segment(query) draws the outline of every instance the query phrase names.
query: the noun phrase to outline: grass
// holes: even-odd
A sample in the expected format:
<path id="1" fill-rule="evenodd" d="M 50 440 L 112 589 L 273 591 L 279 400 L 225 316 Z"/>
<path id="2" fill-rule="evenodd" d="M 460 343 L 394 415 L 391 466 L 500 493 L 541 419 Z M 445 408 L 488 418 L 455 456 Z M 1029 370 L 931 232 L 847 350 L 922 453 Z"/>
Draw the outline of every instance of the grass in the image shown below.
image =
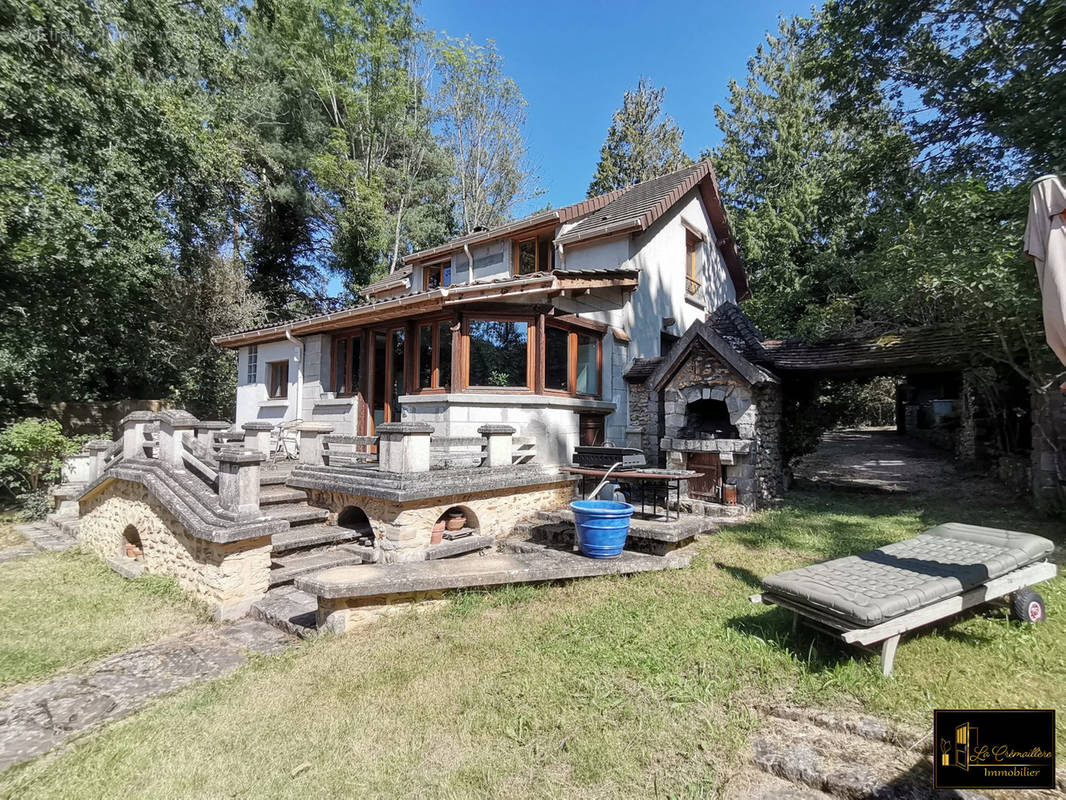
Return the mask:
<path id="1" fill-rule="evenodd" d="M 256 659 L 227 678 L 188 689 L 61 752 L 0 774 L 0 796 L 73 798 L 128 795 L 140 798 L 271 797 L 692 797 L 709 795 L 738 769 L 758 720 L 755 705 L 772 701 L 858 708 L 927 727 L 935 707 L 1066 706 L 1066 581 L 1059 579 L 1041 589 L 1052 612 L 1047 623 L 1034 629 L 1008 622 L 995 613 L 977 614 L 904 641 L 892 680 L 881 678 L 877 661 L 852 655 L 824 636 L 790 633 L 790 616 L 778 609 L 751 606 L 746 599 L 763 575 L 813 560 L 872 547 L 951 519 L 1052 533 L 1056 526 L 1017 509 L 968 503 L 794 492 L 783 509 L 760 514 L 752 523 L 702 542 L 700 558 L 688 570 L 578 582 L 557 587 L 516 587 L 463 594 L 441 612 L 399 616 L 347 637 L 324 637 L 271 659 Z"/>
<path id="2" fill-rule="evenodd" d="M 77 549 L 60 553 L 43 553 L 0 564 L 0 690 L 29 681 L 39 681 L 67 669 L 188 628 L 206 619 L 205 613 L 184 596 L 173 581 L 151 575 L 129 582 L 112 572 L 102 561 Z"/>
<path id="3" fill-rule="evenodd" d="M 0 511 L 0 550 L 11 548 L 24 544 L 27 539 L 15 529 L 15 524 L 19 522 L 18 511 Z"/>

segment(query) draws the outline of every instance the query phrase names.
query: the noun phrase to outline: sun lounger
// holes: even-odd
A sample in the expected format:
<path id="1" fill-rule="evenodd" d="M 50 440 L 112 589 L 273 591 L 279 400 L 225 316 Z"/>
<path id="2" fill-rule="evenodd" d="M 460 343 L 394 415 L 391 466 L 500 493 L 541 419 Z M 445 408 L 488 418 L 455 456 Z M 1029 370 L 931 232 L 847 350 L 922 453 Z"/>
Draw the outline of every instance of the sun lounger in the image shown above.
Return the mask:
<path id="1" fill-rule="evenodd" d="M 763 593 L 750 596 L 753 603 L 777 604 L 794 612 L 794 630 L 799 621 L 833 633 L 847 643 L 868 647 L 881 644 L 882 673 L 891 674 L 896 647 L 902 634 L 953 615 L 973 606 L 1012 594 L 1014 616 L 1033 623 L 1044 619 L 1043 598 L 1027 588 L 1057 575 L 1056 566 L 1045 560 L 1055 547 L 1050 540 L 1031 534 L 948 522 L 918 536 L 864 553 L 782 572 L 763 580 Z"/>

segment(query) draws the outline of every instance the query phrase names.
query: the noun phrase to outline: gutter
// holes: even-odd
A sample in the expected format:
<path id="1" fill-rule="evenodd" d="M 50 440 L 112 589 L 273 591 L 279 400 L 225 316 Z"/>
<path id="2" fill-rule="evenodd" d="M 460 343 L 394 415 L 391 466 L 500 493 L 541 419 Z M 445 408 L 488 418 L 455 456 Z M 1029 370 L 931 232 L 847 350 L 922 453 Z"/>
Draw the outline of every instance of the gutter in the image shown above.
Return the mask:
<path id="1" fill-rule="evenodd" d="M 295 419 L 302 420 L 302 396 L 304 368 L 305 344 L 303 340 L 293 336 L 291 332 L 291 325 L 286 327 L 284 333 L 286 339 L 292 343 L 299 345 L 300 352 L 297 364 L 297 390 Z"/>
<path id="2" fill-rule="evenodd" d="M 468 262 L 468 277 L 467 284 L 471 286 L 474 282 L 474 263 L 469 243 L 463 243 L 463 251 L 467 258 Z"/>

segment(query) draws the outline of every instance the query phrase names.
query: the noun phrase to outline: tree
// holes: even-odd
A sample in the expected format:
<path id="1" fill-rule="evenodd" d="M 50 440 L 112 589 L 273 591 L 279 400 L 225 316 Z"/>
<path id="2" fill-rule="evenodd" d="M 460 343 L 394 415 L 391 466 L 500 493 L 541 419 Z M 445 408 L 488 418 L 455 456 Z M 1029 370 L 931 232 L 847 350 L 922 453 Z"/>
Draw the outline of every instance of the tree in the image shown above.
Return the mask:
<path id="1" fill-rule="evenodd" d="M 78 442 L 63 435 L 60 424 L 52 420 L 26 419 L 10 425 L 0 432 L 0 475 L 6 488 L 13 494 L 35 493 L 44 488 L 47 483 L 58 480 L 64 458 L 76 452 L 79 446 Z"/>
<path id="2" fill-rule="evenodd" d="M 516 203 L 534 195 L 532 171 L 525 164 L 526 154 L 522 131 L 525 121 L 526 105 L 516 83 L 503 73 L 501 57 L 491 39 L 484 47 L 467 39 L 443 39 L 438 43 L 439 63 L 437 102 L 441 138 L 453 161 L 452 197 L 457 225 L 461 232 L 468 233 L 479 227 L 490 227 L 505 221 Z"/>
<path id="3" fill-rule="evenodd" d="M 693 161 L 682 151 L 683 133 L 670 116 L 662 114 L 661 108 L 666 89 L 653 86 L 647 78 L 641 76 L 636 87 L 625 91 L 621 108 L 614 113 L 587 196 L 591 197 L 640 183 L 690 165 Z"/>
<path id="4" fill-rule="evenodd" d="M 997 182 L 1019 182 L 1043 173 L 1066 170 L 1066 7 L 1063 3 L 1028 0 L 1007 3 L 1000 0 L 832 0 L 820 15 L 818 72 L 837 97 L 837 105 L 844 114 L 864 104 L 868 96 L 885 88 L 908 107 L 912 132 L 931 164 L 969 174 L 993 176 Z"/>
<path id="5" fill-rule="evenodd" d="M 892 109 L 875 95 L 846 124 L 832 118 L 832 98 L 807 70 L 806 49 L 812 27 L 806 21 L 783 21 L 776 36 L 768 36 L 749 62 L 749 76 L 743 84 L 730 81 L 728 106 L 715 108 L 724 139 L 716 151 L 702 154 L 714 160 L 737 241 L 746 263 L 753 295 L 744 308 L 766 335 L 817 338 L 860 323 L 858 261 L 879 242 L 882 211 L 891 216 L 906 206 L 913 176 L 914 147 Z"/>

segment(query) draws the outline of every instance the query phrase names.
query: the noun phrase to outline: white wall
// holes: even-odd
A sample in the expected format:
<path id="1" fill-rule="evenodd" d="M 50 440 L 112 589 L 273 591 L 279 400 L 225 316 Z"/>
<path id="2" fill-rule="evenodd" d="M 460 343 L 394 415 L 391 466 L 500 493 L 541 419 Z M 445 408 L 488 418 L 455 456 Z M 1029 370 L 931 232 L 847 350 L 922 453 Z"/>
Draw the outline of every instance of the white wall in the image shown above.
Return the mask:
<path id="1" fill-rule="evenodd" d="M 239 349 L 235 419 L 237 426 L 253 420 L 265 420 L 277 422 L 296 418 L 300 346 L 283 339 L 284 341 L 258 344 L 256 382 L 248 383 L 248 346 Z M 270 361 L 289 360 L 289 374 L 288 397 L 284 400 L 270 400 L 267 396 L 266 382 L 268 377 L 267 365 Z"/>

